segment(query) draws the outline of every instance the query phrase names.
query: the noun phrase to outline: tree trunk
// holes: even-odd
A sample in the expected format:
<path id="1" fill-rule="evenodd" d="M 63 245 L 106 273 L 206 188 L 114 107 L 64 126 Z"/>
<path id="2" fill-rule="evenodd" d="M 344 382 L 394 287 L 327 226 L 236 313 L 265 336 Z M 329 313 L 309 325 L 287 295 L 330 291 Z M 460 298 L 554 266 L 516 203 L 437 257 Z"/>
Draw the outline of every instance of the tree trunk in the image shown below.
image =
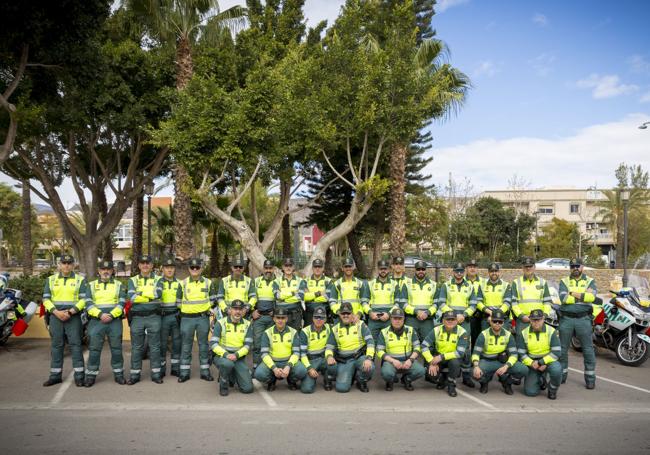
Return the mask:
<path id="1" fill-rule="evenodd" d="M 220 276 L 224 276 L 228 273 L 230 264 L 230 260 L 228 255 L 227 252 L 224 255 L 224 257 L 219 275 Z"/>
<path id="2" fill-rule="evenodd" d="M 405 170 L 407 154 L 407 147 L 401 144 L 398 144 L 393 147 L 390 159 L 390 177 L 392 182 L 391 186 L 390 195 L 391 210 L 390 215 L 390 249 L 393 256 L 404 256 L 406 221 L 405 180 Z"/>
<path id="3" fill-rule="evenodd" d="M 332 247 L 326 250 L 325 259 L 325 265 L 324 270 L 326 275 L 330 277 L 334 276 L 333 252 L 333 251 Z"/>
<path id="4" fill-rule="evenodd" d="M 113 239 L 111 234 L 102 244 L 101 253 L 102 260 L 109 261 L 113 260 Z M 100 214 L 100 218 L 103 222 L 108 212 L 108 207 L 105 195 L 102 191 L 97 199 L 99 207 Z"/>
<path id="5" fill-rule="evenodd" d="M 132 244 L 132 256 L 131 271 L 133 275 L 137 270 L 138 257 L 142 254 L 143 234 L 144 199 L 144 194 L 142 193 L 134 200 L 133 211 Z"/>
<path id="6" fill-rule="evenodd" d="M 32 249 L 31 215 L 31 192 L 28 179 L 22 179 L 22 232 L 23 254 L 23 276 L 31 276 L 33 272 Z"/>
<path id="7" fill-rule="evenodd" d="M 209 277 L 215 278 L 219 276 L 219 255 L 218 232 L 218 228 L 216 225 L 212 230 L 211 242 L 210 255 L 210 264 Z"/>
<path id="8" fill-rule="evenodd" d="M 292 258 L 291 231 L 289 215 L 288 214 L 283 217 L 282 222 L 282 234 L 283 258 Z"/>
<path id="9" fill-rule="evenodd" d="M 615 254 L 616 266 L 618 268 L 622 268 L 624 260 L 624 211 L 620 210 L 616 220 L 616 256 Z"/>
<path id="10" fill-rule="evenodd" d="M 378 209 L 378 218 L 377 223 L 375 226 L 375 231 L 373 243 L 372 266 L 372 276 L 376 276 L 378 272 L 377 262 L 381 259 L 383 250 L 384 237 L 385 231 L 385 206 L 383 202 Z"/>
<path id="11" fill-rule="evenodd" d="M 368 272 L 368 268 L 365 263 L 362 254 L 357 235 L 355 230 L 353 228 L 347 235 L 348 246 L 350 250 L 352 257 L 355 262 L 357 271 L 361 277 L 365 278 L 369 278 Z"/>
<path id="12" fill-rule="evenodd" d="M 89 281 L 95 276 L 98 262 L 98 245 L 86 238 L 80 245 L 73 241 L 73 245 L 78 257 L 79 270 L 86 278 Z"/>

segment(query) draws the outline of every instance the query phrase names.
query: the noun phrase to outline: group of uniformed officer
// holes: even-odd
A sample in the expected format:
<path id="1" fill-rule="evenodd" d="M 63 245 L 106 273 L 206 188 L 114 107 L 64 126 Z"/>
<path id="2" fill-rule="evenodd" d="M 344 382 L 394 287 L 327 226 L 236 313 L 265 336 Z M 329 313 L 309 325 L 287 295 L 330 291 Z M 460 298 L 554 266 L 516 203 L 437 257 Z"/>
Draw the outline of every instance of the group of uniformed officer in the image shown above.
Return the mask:
<path id="1" fill-rule="evenodd" d="M 175 278 L 175 261 L 169 258 L 162 263 L 162 276 L 153 273 L 153 259 L 145 255 L 138 259 L 139 274 L 129 279 L 127 289 L 113 277 L 113 262 L 104 260 L 99 267 L 99 278 L 89 283 L 73 272 L 74 258 L 65 254 L 60 260 L 60 270 L 45 282 L 44 305 L 50 316 L 49 328 L 52 339 L 50 378 L 43 385 L 48 386 L 61 383 L 64 341 L 70 344 L 76 386 L 94 386 L 104 339 L 108 337 L 112 355 L 111 365 L 116 383 L 133 385 L 141 380 L 142 360 L 147 339 L 152 382 L 161 383 L 166 372 L 167 346 L 171 337 L 171 374 L 181 382 L 189 381 L 193 342 L 198 339 L 200 379 L 214 381 L 209 369 L 212 362 L 219 371 L 219 393 L 225 396 L 235 384 L 242 394 L 253 392 L 253 377 L 274 391 L 277 381 L 286 379 L 289 388 L 312 394 L 320 377 L 326 390 L 348 392 L 354 383 L 365 393 L 375 368 L 375 358 L 381 360 L 381 375 L 389 392 L 400 381 L 406 390 L 413 390 L 413 382 L 422 377 L 456 397 L 456 380 L 462 376 L 462 383 L 472 389 L 479 382 L 481 393 L 487 393 L 489 383 L 496 374 L 506 394 L 513 395 L 512 385 L 525 378 L 524 393 L 534 397 L 547 387 L 549 399 L 555 399 L 559 385 L 567 379 L 569 342 L 574 334 L 580 338 L 584 354 L 586 387 L 591 390 L 595 385 L 595 359 L 591 336 L 591 317 L 597 303 L 595 282 L 584 274 L 581 260 L 571 260 L 571 275 L 560 282 L 560 334 L 543 320 L 550 314 L 551 298 L 547 282 L 536 274 L 532 258 L 522 260 L 523 274 L 510 284 L 501 279 L 499 264 L 491 263 L 486 278 L 478 277 L 476 261 L 455 264 L 452 277 L 440 285 L 426 275 L 426 262 L 416 261 L 414 278 L 406 277 L 403 257 L 378 261 L 378 276 L 368 282 L 354 276 L 354 261 L 345 259 L 340 279 L 334 280 L 324 275 L 323 260 L 313 260 L 313 275 L 303 280 L 296 275 L 292 259 L 283 260 L 281 276 L 276 278 L 272 261 L 265 260 L 263 274 L 254 280 L 244 274 L 244 262 L 236 258 L 231 264 L 231 274 L 215 283 L 202 275 L 202 260 L 194 258 L 189 261 L 189 277 L 181 281 Z M 131 367 L 128 382 L 124 374 L 122 350 L 122 318 L 129 304 L 128 313 L 132 344 Z M 85 310 L 90 318 L 88 329 L 90 354 L 85 371 L 82 354 L 80 313 Z M 252 372 L 245 359 L 252 349 Z M 515 320 L 516 334 L 510 331 L 511 316 Z M 216 319 L 209 338 L 211 315 Z"/>

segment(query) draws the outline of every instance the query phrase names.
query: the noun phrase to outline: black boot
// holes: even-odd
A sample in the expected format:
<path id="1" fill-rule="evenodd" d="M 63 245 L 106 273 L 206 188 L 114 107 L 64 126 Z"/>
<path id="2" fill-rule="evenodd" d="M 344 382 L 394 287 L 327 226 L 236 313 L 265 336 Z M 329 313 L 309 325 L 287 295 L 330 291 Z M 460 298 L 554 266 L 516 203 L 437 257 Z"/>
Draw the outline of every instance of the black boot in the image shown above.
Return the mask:
<path id="1" fill-rule="evenodd" d="M 522 378 L 512 378 L 511 381 L 511 385 L 517 385 L 517 386 L 521 385 Z"/>
<path id="2" fill-rule="evenodd" d="M 294 381 L 287 380 L 289 390 L 291 390 L 293 391 L 298 389 L 298 386 L 296 382 Z"/>
<path id="3" fill-rule="evenodd" d="M 84 377 L 79 377 L 74 379 L 75 385 L 75 386 L 79 387 L 83 387 L 85 386 L 85 382 Z"/>
<path id="4" fill-rule="evenodd" d="M 214 381 L 214 379 L 212 375 L 208 372 L 200 375 L 200 379 L 210 382 Z"/>
<path id="5" fill-rule="evenodd" d="M 414 389 L 414 388 L 411 381 L 409 379 L 405 378 L 404 381 L 404 386 L 405 390 L 409 391 L 413 391 Z"/>
<path id="6" fill-rule="evenodd" d="M 272 378 L 267 385 L 267 391 L 274 391 L 276 388 L 276 384 L 277 380 L 276 378 Z"/>
<path id="7" fill-rule="evenodd" d="M 163 382 L 163 381 L 162 377 L 156 377 L 152 378 L 152 381 L 157 384 L 162 384 Z"/>
<path id="8" fill-rule="evenodd" d="M 357 386 L 360 391 L 364 393 L 370 392 L 369 391 L 368 386 L 366 381 L 364 380 L 358 380 L 357 382 Z"/>
<path id="9" fill-rule="evenodd" d="M 455 383 L 448 383 L 447 386 L 447 392 L 450 397 L 456 397 L 457 395 L 456 387 Z"/>
<path id="10" fill-rule="evenodd" d="M 554 400 L 557 398 L 557 389 L 554 389 L 549 387 L 547 394 L 549 399 Z"/>
<path id="11" fill-rule="evenodd" d="M 220 380 L 219 383 L 219 392 L 220 396 L 228 396 L 229 392 L 228 383 L 228 381 Z"/>
<path id="12" fill-rule="evenodd" d="M 387 381 L 385 384 L 385 390 L 388 391 L 392 391 L 393 389 L 393 381 Z"/>
<path id="13" fill-rule="evenodd" d="M 488 392 L 488 382 L 484 382 L 480 383 L 480 393 L 485 394 Z"/>
<path id="14" fill-rule="evenodd" d="M 587 383 L 586 385 L 586 389 L 591 390 L 595 389 L 595 383 Z"/>
<path id="15" fill-rule="evenodd" d="M 134 385 L 141 381 L 139 377 L 132 377 L 127 381 L 127 385 Z"/>
<path id="16" fill-rule="evenodd" d="M 189 375 L 179 375 L 177 381 L 177 382 L 182 383 L 188 381 L 190 379 Z"/>
<path id="17" fill-rule="evenodd" d="M 540 379 L 540 389 L 543 390 L 541 391 L 546 390 L 547 386 L 547 382 L 545 376 L 541 376 Z"/>
<path id="18" fill-rule="evenodd" d="M 505 394 L 509 395 L 513 395 L 512 383 L 512 379 L 510 378 L 508 378 L 508 379 L 502 382 L 503 389 Z"/>
<path id="19" fill-rule="evenodd" d="M 121 385 L 125 385 L 126 383 L 126 381 L 124 377 L 122 376 L 115 376 L 115 378 L 114 379 L 117 384 Z"/>
<path id="20" fill-rule="evenodd" d="M 475 388 L 475 385 L 473 381 L 470 377 L 463 377 L 462 382 L 462 384 L 469 388 Z"/>
<path id="21" fill-rule="evenodd" d="M 43 387 L 48 387 L 54 385 L 62 383 L 62 378 L 58 377 L 59 378 L 53 378 L 51 377 L 41 385 L 45 386 Z"/>
<path id="22" fill-rule="evenodd" d="M 170 373 L 171 377 L 172 376 L 178 377 L 180 374 L 179 370 L 172 369 Z"/>
<path id="23" fill-rule="evenodd" d="M 95 377 L 93 376 L 87 376 L 84 383 L 84 386 L 90 388 L 88 387 L 92 387 L 95 383 Z"/>

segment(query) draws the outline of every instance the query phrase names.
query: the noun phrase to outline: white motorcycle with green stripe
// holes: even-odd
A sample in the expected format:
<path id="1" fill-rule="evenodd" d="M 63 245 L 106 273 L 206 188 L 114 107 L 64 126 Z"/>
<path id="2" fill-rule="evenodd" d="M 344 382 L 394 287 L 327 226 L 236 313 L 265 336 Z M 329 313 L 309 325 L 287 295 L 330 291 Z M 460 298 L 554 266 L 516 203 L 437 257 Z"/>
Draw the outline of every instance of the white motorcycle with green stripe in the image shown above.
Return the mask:
<path id="1" fill-rule="evenodd" d="M 619 291 L 610 291 L 614 296 L 610 301 L 603 303 L 603 310 L 594 320 L 594 344 L 614 351 L 619 362 L 627 366 L 640 366 L 647 360 L 650 347 L 650 306 L 648 306 L 648 299 L 644 300 L 636 288 L 624 288 Z M 575 336 L 572 340 L 572 345 L 576 350 L 581 351 L 581 347 L 578 339 Z"/>

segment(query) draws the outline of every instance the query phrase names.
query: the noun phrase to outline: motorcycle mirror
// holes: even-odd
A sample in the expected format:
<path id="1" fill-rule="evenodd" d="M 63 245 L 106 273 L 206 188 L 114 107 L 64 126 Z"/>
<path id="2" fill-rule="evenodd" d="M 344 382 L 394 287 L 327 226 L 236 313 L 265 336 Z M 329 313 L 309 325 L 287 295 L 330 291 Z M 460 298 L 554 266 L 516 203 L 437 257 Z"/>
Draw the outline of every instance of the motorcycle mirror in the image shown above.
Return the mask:
<path id="1" fill-rule="evenodd" d="M 22 290 L 16 290 L 15 294 L 15 298 L 16 300 L 20 300 L 22 297 Z"/>

